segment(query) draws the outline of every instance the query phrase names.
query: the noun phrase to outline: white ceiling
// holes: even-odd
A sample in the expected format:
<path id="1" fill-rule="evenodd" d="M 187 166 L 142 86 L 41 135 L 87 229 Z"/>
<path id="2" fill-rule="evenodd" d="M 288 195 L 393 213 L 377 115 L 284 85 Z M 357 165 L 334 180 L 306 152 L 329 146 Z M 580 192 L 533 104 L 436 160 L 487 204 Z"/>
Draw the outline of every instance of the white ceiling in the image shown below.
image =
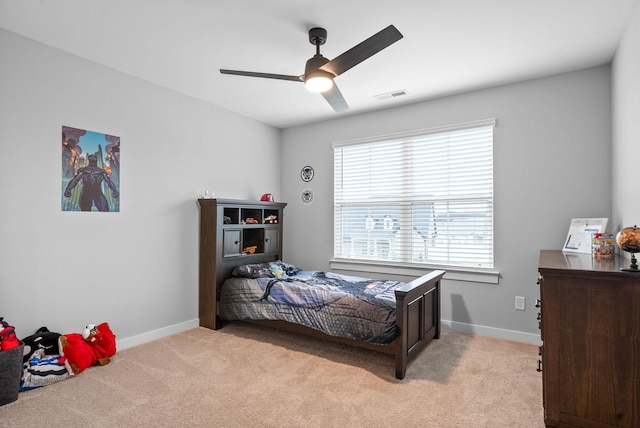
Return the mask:
<path id="1" fill-rule="evenodd" d="M 95 62 L 280 128 L 409 103 L 466 91 L 609 63 L 637 0 L 328 0 L 317 1 L 295 0 L 0 0 L 0 27 Z M 316 52 L 308 40 L 308 29 L 317 25 L 328 30 L 328 39 L 320 52 L 330 60 L 390 24 L 394 24 L 405 38 L 335 79 L 350 108 L 346 113 L 335 113 L 321 95 L 308 92 L 302 84 L 288 81 L 221 75 L 220 68 L 295 75 L 303 74 L 305 62 Z M 380 101 L 373 96 L 405 89 L 408 95 Z"/>

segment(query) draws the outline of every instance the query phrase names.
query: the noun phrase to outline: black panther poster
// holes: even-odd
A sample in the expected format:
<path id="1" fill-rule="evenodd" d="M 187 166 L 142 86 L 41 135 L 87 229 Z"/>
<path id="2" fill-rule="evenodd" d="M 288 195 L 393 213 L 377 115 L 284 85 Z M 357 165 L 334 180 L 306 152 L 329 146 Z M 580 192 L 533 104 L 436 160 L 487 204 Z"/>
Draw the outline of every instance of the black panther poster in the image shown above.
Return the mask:
<path id="1" fill-rule="evenodd" d="M 120 212 L 120 137 L 66 126 L 62 126 L 62 188 L 61 203 L 62 211 Z"/>

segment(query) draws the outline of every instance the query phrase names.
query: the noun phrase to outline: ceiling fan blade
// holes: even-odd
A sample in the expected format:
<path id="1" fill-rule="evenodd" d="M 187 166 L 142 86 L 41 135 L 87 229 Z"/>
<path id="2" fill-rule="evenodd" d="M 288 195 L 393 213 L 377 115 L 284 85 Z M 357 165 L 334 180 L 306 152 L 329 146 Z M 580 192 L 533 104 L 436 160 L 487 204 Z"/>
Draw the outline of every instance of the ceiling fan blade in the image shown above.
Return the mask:
<path id="1" fill-rule="evenodd" d="M 346 110 L 349 108 L 343 96 L 334 81 L 332 88 L 324 92 L 320 92 L 325 99 L 331 106 L 336 112 L 341 112 Z"/>
<path id="2" fill-rule="evenodd" d="M 394 25 L 389 26 L 357 45 L 320 67 L 320 69 L 330 72 L 337 76 L 341 74 L 403 38 L 403 36 Z"/>
<path id="3" fill-rule="evenodd" d="M 302 82 L 301 76 L 286 75 L 278 74 L 264 73 L 233 70 L 224 69 L 220 69 L 220 74 L 226 74 L 242 76 L 255 77 L 264 78 L 293 81 Z"/>

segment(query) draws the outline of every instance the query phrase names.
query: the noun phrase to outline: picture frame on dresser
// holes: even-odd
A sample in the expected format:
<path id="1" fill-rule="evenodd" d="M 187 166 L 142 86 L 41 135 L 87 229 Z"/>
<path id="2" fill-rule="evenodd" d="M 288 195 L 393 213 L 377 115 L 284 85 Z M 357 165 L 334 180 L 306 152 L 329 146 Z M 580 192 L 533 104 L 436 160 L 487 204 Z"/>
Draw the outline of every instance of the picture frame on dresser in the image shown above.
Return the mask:
<path id="1" fill-rule="evenodd" d="M 572 218 L 570 224 L 569 228 L 562 251 L 569 253 L 591 253 L 591 237 L 593 233 L 601 233 L 605 232 L 609 218 Z"/>

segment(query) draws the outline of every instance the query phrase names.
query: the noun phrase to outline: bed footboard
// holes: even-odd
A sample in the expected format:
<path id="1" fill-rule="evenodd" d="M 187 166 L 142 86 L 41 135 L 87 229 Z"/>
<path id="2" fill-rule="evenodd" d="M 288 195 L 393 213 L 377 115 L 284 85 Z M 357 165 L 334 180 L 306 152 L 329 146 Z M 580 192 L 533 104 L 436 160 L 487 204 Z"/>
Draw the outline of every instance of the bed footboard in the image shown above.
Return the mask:
<path id="1" fill-rule="evenodd" d="M 440 283 L 445 271 L 435 270 L 395 290 L 396 300 L 396 320 L 399 337 L 399 342 L 396 348 L 395 361 L 396 378 L 402 380 L 405 376 L 408 362 L 433 339 L 439 339 L 441 326 L 440 315 Z"/>

